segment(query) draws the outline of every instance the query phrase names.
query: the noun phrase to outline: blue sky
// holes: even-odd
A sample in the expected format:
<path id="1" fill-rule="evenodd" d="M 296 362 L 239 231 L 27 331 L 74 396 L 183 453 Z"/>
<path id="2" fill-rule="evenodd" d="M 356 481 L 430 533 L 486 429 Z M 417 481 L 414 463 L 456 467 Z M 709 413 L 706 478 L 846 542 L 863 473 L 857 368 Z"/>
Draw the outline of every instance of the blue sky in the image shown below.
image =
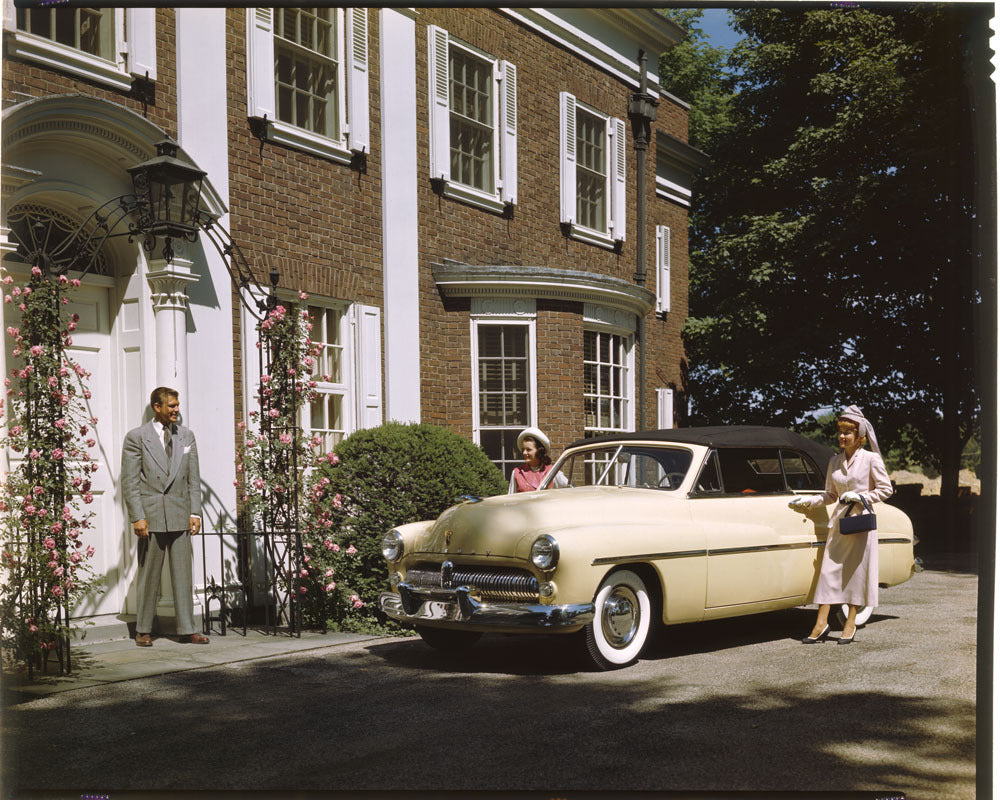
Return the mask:
<path id="1" fill-rule="evenodd" d="M 739 40 L 739 35 L 728 27 L 728 10 L 724 8 L 705 8 L 700 25 L 709 38 L 710 43 L 714 46 L 730 48 Z"/>

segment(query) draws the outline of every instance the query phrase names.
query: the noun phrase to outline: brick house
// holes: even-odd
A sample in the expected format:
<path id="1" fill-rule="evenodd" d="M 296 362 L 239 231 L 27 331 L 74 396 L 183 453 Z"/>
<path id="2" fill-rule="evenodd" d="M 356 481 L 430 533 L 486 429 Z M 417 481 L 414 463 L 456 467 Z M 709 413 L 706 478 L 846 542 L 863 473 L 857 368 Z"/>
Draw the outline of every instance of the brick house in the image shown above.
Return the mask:
<path id="1" fill-rule="evenodd" d="M 5 270 L 20 277 L 14 253 L 34 222 L 63 238 L 99 204 L 131 190 L 127 169 L 151 156 L 164 136 L 179 143 L 180 155 L 206 172 L 202 205 L 235 238 L 263 285 L 274 268 L 287 298 L 304 289 L 330 377 L 302 424 L 332 446 L 350 432 L 390 419 L 444 425 L 479 444 L 507 474 L 521 460 L 512 445 L 519 429 L 534 424 L 548 432 L 556 450 L 585 434 L 683 423 L 684 352 L 679 334 L 687 313 L 687 220 L 691 174 L 704 157 L 687 144 L 687 105 L 658 89 L 656 57 L 685 34 L 655 11 L 620 9 L 319 9 L 15 8 L 6 0 L 4 8 L 2 244 Z M 186 421 L 199 435 L 208 531 L 235 526 L 234 431 L 255 396 L 257 368 L 253 324 L 236 295 L 224 258 L 203 240 L 178 247 L 171 261 L 124 237 L 109 238 L 74 302 L 81 317 L 74 354 L 93 372 L 102 458 L 95 541 L 109 590 L 81 612 L 102 620 L 133 613 L 134 556 L 116 480 L 122 437 L 145 419 L 149 389 L 162 383 L 180 389 Z M 641 182 L 629 102 L 640 93 L 640 51 L 648 55 L 645 98 L 658 101 Z"/>

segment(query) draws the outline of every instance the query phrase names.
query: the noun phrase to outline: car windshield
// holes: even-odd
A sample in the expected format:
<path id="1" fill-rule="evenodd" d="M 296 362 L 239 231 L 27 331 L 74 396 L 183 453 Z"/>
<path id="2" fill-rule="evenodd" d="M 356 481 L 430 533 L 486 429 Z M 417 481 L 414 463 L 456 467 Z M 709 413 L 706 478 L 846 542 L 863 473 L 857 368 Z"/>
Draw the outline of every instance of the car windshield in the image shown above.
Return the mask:
<path id="1" fill-rule="evenodd" d="M 612 444 L 579 450 L 566 455 L 556 464 L 548 483 L 554 488 L 585 486 L 621 486 L 671 491 L 679 488 L 691 464 L 692 454 L 689 449 L 646 445 Z"/>

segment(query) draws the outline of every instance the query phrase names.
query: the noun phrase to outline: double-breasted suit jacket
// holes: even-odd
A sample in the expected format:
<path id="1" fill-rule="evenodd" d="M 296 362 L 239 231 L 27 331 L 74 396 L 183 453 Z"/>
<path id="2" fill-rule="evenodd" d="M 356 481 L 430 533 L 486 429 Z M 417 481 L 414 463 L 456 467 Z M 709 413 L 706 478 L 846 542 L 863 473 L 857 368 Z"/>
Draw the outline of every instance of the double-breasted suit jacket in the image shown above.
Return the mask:
<path id="1" fill-rule="evenodd" d="M 201 516 L 201 489 L 197 448 L 193 431 L 178 424 L 172 438 L 172 458 L 168 461 L 163 444 L 152 421 L 128 432 L 123 445 L 121 483 L 130 523 L 145 519 L 151 532 L 184 531 L 189 529 L 191 516 Z"/>

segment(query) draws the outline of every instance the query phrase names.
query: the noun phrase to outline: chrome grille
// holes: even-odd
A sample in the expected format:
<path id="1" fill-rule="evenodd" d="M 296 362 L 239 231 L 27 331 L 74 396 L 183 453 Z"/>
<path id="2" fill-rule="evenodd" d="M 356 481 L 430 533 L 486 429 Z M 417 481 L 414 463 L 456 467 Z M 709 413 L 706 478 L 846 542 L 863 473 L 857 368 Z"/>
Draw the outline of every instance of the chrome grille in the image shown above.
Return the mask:
<path id="1" fill-rule="evenodd" d="M 526 570 L 511 568 L 468 567 L 455 564 L 449 584 L 443 588 L 467 586 L 485 599 L 517 601 L 538 601 L 538 580 Z M 421 564 L 408 570 L 404 579 L 407 584 L 416 587 L 442 587 L 442 574 L 440 565 Z"/>

